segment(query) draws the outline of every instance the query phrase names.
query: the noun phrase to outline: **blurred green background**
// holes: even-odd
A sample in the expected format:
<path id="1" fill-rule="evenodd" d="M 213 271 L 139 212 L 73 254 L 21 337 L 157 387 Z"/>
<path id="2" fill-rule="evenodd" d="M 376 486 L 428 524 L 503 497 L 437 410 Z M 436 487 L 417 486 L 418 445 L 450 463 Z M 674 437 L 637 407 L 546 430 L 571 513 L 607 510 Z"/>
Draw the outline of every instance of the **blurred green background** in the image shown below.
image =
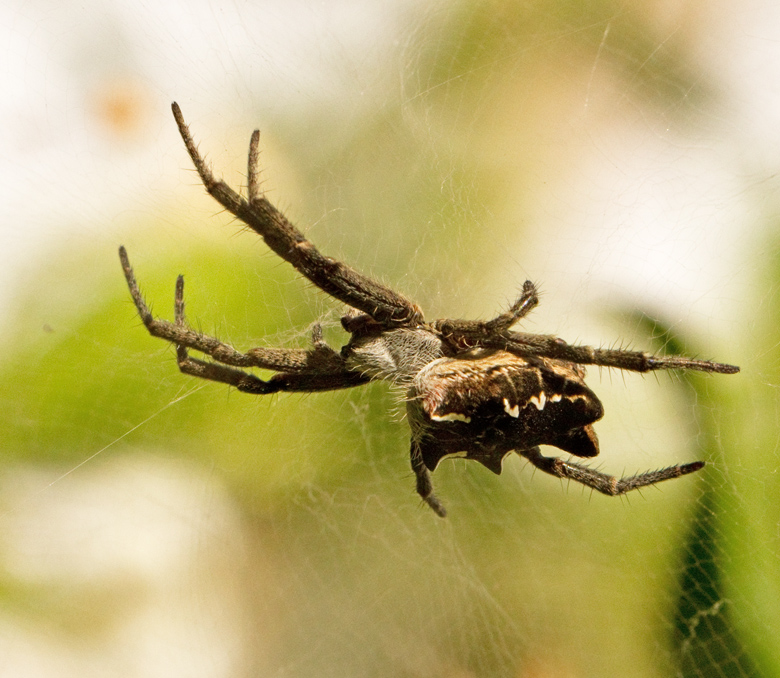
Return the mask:
<path id="1" fill-rule="evenodd" d="M 760 153 L 735 155 L 743 130 L 727 81 L 706 49 L 713 30 L 727 36 L 729 23 L 699 7 L 598 2 L 463 2 L 394 10 L 373 52 L 353 52 L 337 14 L 302 2 L 322 46 L 317 97 L 306 95 L 307 72 L 288 70 L 257 40 L 258 62 L 227 68 L 236 42 L 207 30 L 209 16 L 231 24 L 215 5 L 200 21 L 222 55 L 211 67 L 231 82 L 214 95 L 175 49 L 164 55 L 189 77 L 157 88 L 135 73 L 143 94 L 119 83 L 90 114 L 105 127 L 110 155 L 133 154 L 139 169 L 133 205 L 119 209 L 105 234 L 90 192 L 60 223 L 95 221 L 45 241 L 17 287 L 3 331 L 0 526 L 0 644 L 10 675 L 407 676 L 748 676 L 778 674 L 777 304 L 776 177 Z M 451 516 L 444 522 L 420 505 L 408 463 L 408 432 L 398 395 L 381 383 L 348 392 L 255 398 L 179 374 L 172 347 L 145 334 L 126 291 L 115 249 L 125 243 L 143 291 L 158 316 L 172 318 L 174 277 L 185 274 L 188 318 L 197 327 L 237 346 L 306 346 L 312 323 L 322 321 L 330 344 L 341 346 L 340 307 L 307 284 L 218 208 L 197 184 L 166 108 L 176 97 L 202 150 L 231 184 L 242 185 L 248 134 L 260 126 L 265 185 L 271 197 L 320 248 L 416 299 L 429 317 L 492 317 L 529 277 L 542 286 L 542 304 L 523 327 L 576 341 L 678 351 L 742 365 L 738 377 L 639 376 L 591 369 L 589 382 L 606 404 L 599 469 L 619 475 L 698 458 L 709 462 L 704 472 L 620 499 L 602 497 L 533 472 L 519 457 L 507 458 L 501 477 L 461 461 L 442 464 L 432 479 Z M 252 82 L 260 63 L 273 73 L 281 98 L 265 97 Z M 295 21 L 270 3 L 265 18 L 292 33 Z M 715 229 L 706 218 L 723 210 L 741 217 Z M 161 58 L 147 41 L 128 62 L 144 73 L 138 53 Z M 151 165 L 133 144 L 166 149 Z M 234 9 L 251 36 L 255 11 Z M 651 223 L 637 235 L 630 225 L 634 215 Z"/>

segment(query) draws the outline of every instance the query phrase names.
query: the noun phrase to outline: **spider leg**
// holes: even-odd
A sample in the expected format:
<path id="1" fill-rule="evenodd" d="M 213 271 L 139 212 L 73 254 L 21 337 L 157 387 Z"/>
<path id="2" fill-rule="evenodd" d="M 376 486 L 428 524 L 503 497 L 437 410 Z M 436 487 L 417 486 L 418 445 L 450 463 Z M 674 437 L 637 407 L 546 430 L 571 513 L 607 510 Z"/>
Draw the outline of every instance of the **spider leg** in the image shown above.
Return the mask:
<path id="1" fill-rule="evenodd" d="M 259 130 L 255 130 L 251 135 L 247 166 L 247 186 L 248 200 L 250 204 L 258 203 L 262 201 L 262 193 L 260 189 L 259 154 L 259 143 L 260 135 Z M 176 118 L 176 109 L 174 108 L 174 115 Z M 187 132 L 189 136 L 189 131 L 187 126 Z M 185 144 L 188 142 L 185 138 Z"/>
<path id="2" fill-rule="evenodd" d="M 566 478 L 582 484 L 604 494 L 612 496 L 621 495 L 633 490 L 658 483 L 662 481 L 675 478 L 700 470 L 705 464 L 701 461 L 669 467 L 628 477 L 618 478 L 579 464 L 568 462 L 556 457 L 547 457 L 542 455 L 537 447 L 517 452 L 541 471 L 560 478 Z"/>
<path id="3" fill-rule="evenodd" d="M 216 179 L 211 170 L 199 153 L 178 105 L 174 101 L 172 110 L 185 146 L 206 189 L 218 202 L 262 237 L 268 246 L 324 292 L 352 307 L 359 309 L 387 327 L 416 326 L 423 323 L 423 314 L 418 306 L 401 295 L 361 274 L 350 267 L 320 253 L 314 245 L 260 192 L 259 183 L 258 159 L 259 132 L 255 131 L 251 138 L 248 165 L 248 201 L 222 181 Z"/>
<path id="4" fill-rule="evenodd" d="M 681 369 L 728 374 L 738 373 L 740 368 L 732 365 L 677 356 L 657 356 L 647 352 L 597 348 L 569 344 L 556 336 L 514 332 L 510 331 L 511 326 L 538 305 L 537 291 L 532 281 L 525 281 L 521 295 L 508 311 L 489 321 L 476 321 L 445 319 L 434 321 L 431 326 L 440 333 L 443 340 L 456 353 L 478 347 L 506 350 L 522 357 L 545 357 L 580 364 L 590 364 L 641 372 L 646 372 L 664 369 Z"/>
<path id="5" fill-rule="evenodd" d="M 733 374 L 741 371 L 738 366 L 688 358 L 681 356 L 657 356 L 647 352 L 597 348 L 586 346 L 571 345 L 556 337 L 548 335 L 539 335 L 511 332 L 506 332 L 479 343 L 483 346 L 502 349 L 524 356 L 541 356 L 581 364 L 590 364 L 639 372 L 646 372 L 664 369 L 682 369 L 727 374 Z"/>
<path id="6" fill-rule="evenodd" d="M 264 394 L 282 391 L 318 391 L 346 388 L 366 383 L 371 380 L 360 373 L 348 371 L 342 357 L 323 341 L 321 326 L 315 325 L 312 334 L 313 348 L 309 350 L 256 348 L 244 354 L 216 339 L 194 331 L 186 324 L 183 276 L 177 278 L 175 297 L 175 322 L 171 322 L 153 317 L 141 294 L 125 249 L 120 247 L 120 257 L 130 292 L 142 320 L 150 334 L 167 340 L 176 345 L 178 366 L 183 373 L 231 385 L 242 391 L 255 394 Z M 281 372 L 266 381 L 235 367 L 256 367 Z M 188 347 L 204 353 L 223 364 L 200 360 L 188 356 Z"/>
<path id="7" fill-rule="evenodd" d="M 274 389 L 271 384 L 260 379 L 254 375 L 240 370 L 215 363 L 190 358 L 185 344 L 176 344 L 177 363 L 181 372 L 187 374 L 205 379 L 229 384 L 240 390 L 255 393 L 271 393 L 279 389 Z M 175 297 L 175 321 L 174 325 L 184 336 L 188 332 L 185 319 L 183 294 L 184 286 L 183 276 L 179 275 L 177 279 Z"/>
<path id="8" fill-rule="evenodd" d="M 197 332 L 188 327 L 184 319 L 183 278 L 179 277 L 176 288 L 176 322 L 172 323 L 164 319 L 154 318 L 141 293 L 124 247 L 120 247 L 119 254 L 128 287 L 142 321 L 151 335 L 164 339 L 180 347 L 186 347 L 205 353 L 221 363 L 238 367 L 254 367 L 295 373 L 313 371 L 339 373 L 345 369 L 344 363 L 340 355 L 321 340 L 321 332 L 312 350 L 296 349 L 253 348 L 246 353 L 242 353 L 215 338 Z"/>
<path id="9" fill-rule="evenodd" d="M 272 376 L 269 380 L 265 381 L 253 374 L 212 362 L 199 360 L 186 355 L 186 349 L 177 348 L 177 362 L 182 373 L 209 380 L 228 384 L 245 393 L 263 395 L 281 392 L 309 392 L 335 390 L 349 388 L 367 383 L 371 380 L 359 373 L 346 371 L 338 374 L 293 374 L 279 373 Z"/>
<path id="10" fill-rule="evenodd" d="M 447 514 L 446 510 L 443 505 L 433 491 L 433 487 L 430 473 L 424 463 L 419 446 L 413 441 L 411 445 L 411 465 L 416 477 L 416 488 L 417 492 L 421 497 L 439 517 L 445 518 Z"/>
<path id="11" fill-rule="evenodd" d="M 484 324 L 487 331 L 493 334 L 502 331 L 507 330 L 519 320 L 525 316 L 538 305 L 539 301 L 536 287 L 532 281 L 526 280 L 523 286 L 523 290 L 521 294 L 508 311 L 485 323 Z"/>
<path id="12" fill-rule="evenodd" d="M 464 350 L 484 343 L 508 331 L 510 327 L 536 307 L 539 302 L 538 295 L 535 285 L 528 279 L 524 284 L 522 293 L 507 311 L 488 321 L 475 321 L 452 319 L 437 320 L 432 325 L 434 329 L 440 332 L 443 339 L 449 343 L 457 350 Z"/>

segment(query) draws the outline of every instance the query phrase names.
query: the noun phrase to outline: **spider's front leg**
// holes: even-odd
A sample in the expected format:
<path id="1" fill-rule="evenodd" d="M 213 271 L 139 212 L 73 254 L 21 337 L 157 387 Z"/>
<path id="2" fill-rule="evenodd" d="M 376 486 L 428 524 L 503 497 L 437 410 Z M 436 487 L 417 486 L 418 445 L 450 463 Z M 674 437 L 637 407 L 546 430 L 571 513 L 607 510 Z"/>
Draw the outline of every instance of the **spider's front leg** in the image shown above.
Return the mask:
<path id="1" fill-rule="evenodd" d="M 154 317 L 143 298 L 125 249 L 121 246 L 119 253 L 129 290 L 143 323 L 151 335 L 167 340 L 176 346 L 178 367 L 182 372 L 194 376 L 231 385 L 244 392 L 255 394 L 267 394 L 282 391 L 296 391 L 307 392 L 347 388 L 366 383 L 371 380 L 360 373 L 347 370 L 344 359 L 324 342 L 320 329 L 316 325 L 312 336 L 313 348 L 308 350 L 295 349 L 254 348 L 244 354 L 215 338 L 196 332 L 187 325 L 185 315 L 183 276 L 178 276 L 175 297 L 175 323 Z M 272 370 L 279 373 L 265 381 L 236 367 L 253 367 Z M 218 362 L 204 361 L 190 357 L 187 349 L 193 349 L 206 354 Z"/>
<path id="2" fill-rule="evenodd" d="M 208 380 L 226 383 L 235 387 L 239 390 L 262 394 L 271 393 L 279 389 L 274 389 L 271 384 L 260 379 L 254 375 L 240 370 L 216 363 L 190 358 L 186 345 L 182 343 L 176 343 L 177 362 L 180 372 Z M 183 299 L 184 283 L 183 276 L 179 275 L 177 278 L 175 296 L 175 326 L 184 336 L 187 332 Z"/>
<path id="3" fill-rule="evenodd" d="M 248 201 L 222 181 L 216 179 L 208 165 L 200 154 L 178 105 L 174 101 L 172 109 L 178 128 L 187 150 L 206 189 L 220 204 L 262 237 L 268 246 L 279 256 L 287 261 L 316 286 L 331 296 L 370 315 L 378 322 L 389 327 L 418 326 L 424 322 L 422 311 L 415 303 L 389 288 L 361 274 L 347 265 L 323 254 L 261 193 L 258 164 L 259 154 L 259 131 L 255 131 L 251 137 L 248 161 Z"/>

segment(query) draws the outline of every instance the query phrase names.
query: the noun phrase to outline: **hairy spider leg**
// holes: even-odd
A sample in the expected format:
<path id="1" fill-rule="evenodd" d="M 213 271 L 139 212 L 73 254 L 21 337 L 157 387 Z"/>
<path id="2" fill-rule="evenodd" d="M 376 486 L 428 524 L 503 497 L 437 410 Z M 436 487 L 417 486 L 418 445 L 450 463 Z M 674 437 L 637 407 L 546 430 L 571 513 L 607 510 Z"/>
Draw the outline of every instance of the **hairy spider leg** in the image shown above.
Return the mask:
<path id="1" fill-rule="evenodd" d="M 315 326 L 312 339 L 314 345 L 312 349 L 290 349 L 254 348 L 244 354 L 216 339 L 195 331 L 186 324 L 184 309 L 184 283 L 182 275 L 177 278 L 175 297 L 175 322 L 154 318 L 141 293 L 124 247 L 120 247 L 119 254 L 128 287 L 142 321 L 151 335 L 167 340 L 176 345 L 178 366 L 183 373 L 231 385 L 244 392 L 256 394 L 265 394 L 283 391 L 320 391 L 347 388 L 367 383 L 370 379 L 357 372 L 348 371 L 342 357 L 322 340 L 321 330 Z M 235 367 L 255 367 L 280 372 L 266 381 Z M 199 360 L 188 356 L 187 347 L 206 354 L 223 364 Z"/>
<path id="2" fill-rule="evenodd" d="M 431 475 L 424 462 L 419 446 L 412 442 L 410 455 L 412 469 L 416 477 L 416 489 L 418 494 L 439 517 L 446 518 L 447 512 L 444 506 L 434 493 Z"/>
<path id="3" fill-rule="evenodd" d="M 188 354 L 187 347 L 184 343 L 176 343 L 177 364 L 181 372 L 193 376 L 224 383 L 231 385 L 242 391 L 250 390 L 255 393 L 270 393 L 274 391 L 270 383 L 265 382 L 254 375 L 241 370 L 216 363 L 191 358 Z M 175 325 L 184 335 L 187 331 L 184 310 L 183 290 L 184 286 L 183 276 L 179 275 L 176 282 L 175 303 Z"/>
<path id="4" fill-rule="evenodd" d="M 524 317 L 539 304 L 537 289 L 532 281 L 526 280 L 521 294 L 507 312 L 503 313 L 491 320 L 484 323 L 486 331 L 493 334 L 507 330 L 519 320 Z"/>
<path id="5" fill-rule="evenodd" d="M 615 496 L 624 494 L 630 491 L 695 472 L 704 467 L 705 463 L 701 461 L 672 466 L 628 477 L 618 478 L 576 463 L 564 461 L 557 457 L 547 457 L 542 455 L 538 446 L 530 449 L 516 451 L 541 471 L 560 478 L 566 478 L 584 485 L 606 495 Z"/>
<path id="6" fill-rule="evenodd" d="M 581 364 L 589 364 L 639 372 L 646 372 L 664 369 L 681 369 L 714 373 L 731 374 L 737 373 L 741 370 L 737 366 L 709 361 L 692 359 L 681 356 L 657 356 L 647 352 L 597 348 L 569 344 L 561 339 L 551 335 L 538 335 L 512 332 L 508 332 L 503 336 L 497 336 L 479 345 L 495 348 L 500 348 L 522 356 L 539 356 Z"/>
<path id="7" fill-rule="evenodd" d="M 259 234 L 274 252 L 289 263 L 314 284 L 328 294 L 348 305 L 364 312 L 386 327 L 417 326 L 424 322 L 422 311 L 416 304 L 389 288 L 374 281 L 335 259 L 325 256 L 269 201 L 260 193 L 259 186 L 258 157 L 259 131 L 252 135 L 248 160 L 249 202 L 222 181 L 217 180 L 199 152 L 178 105 L 174 101 L 172 110 L 183 141 L 206 190 L 225 208 Z"/>
<path id="8" fill-rule="evenodd" d="M 640 372 L 646 372 L 664 369 L 679 369 L 728 374 L 738 373 L 741 368 L 732 365 L 678 356 L 657 356 L 647 352 L 597 348 L 569 344 L 556 336 L 513 332 L 509 328 L 539 304 L 537 291 L 532 281 L 526 281 L 521 295 L 508 311 L 489 321 L 473 321 L 454 319 L 435 320 L 432 326 L 454 353 L 478 347 L 505 350 L 522 357 L 544 357 L 581 364 L 589 364 Z"/>
<path id="9" fill-rule="evenodd" d="M 524 283 L 522 293 L 507 311 L 488 321 L 453 319 L 441 319 L 433 322 L 432 327 L 439 332 L 443 340 L 456 352 L 468 349 L 489 342 L 498 336 L 502 336 L 513 325 L 535 308 L 539 302 L 537 290 L 532 281 L 528 280 Z"/>
<path id="10" fill-rule="evenodd" d="M 259 130 L 254 130 L 250 139 L 250 145 L 247 164 L 247 185 L 248 203 L 254 204 L 262 201 L 263 197 L 260 188 L 259 153 L 259 146 L 260 134 Z M 174 116 L 176 112 L 174 108 Z M 187 127 L 188 135 L 189 131 Z"/>

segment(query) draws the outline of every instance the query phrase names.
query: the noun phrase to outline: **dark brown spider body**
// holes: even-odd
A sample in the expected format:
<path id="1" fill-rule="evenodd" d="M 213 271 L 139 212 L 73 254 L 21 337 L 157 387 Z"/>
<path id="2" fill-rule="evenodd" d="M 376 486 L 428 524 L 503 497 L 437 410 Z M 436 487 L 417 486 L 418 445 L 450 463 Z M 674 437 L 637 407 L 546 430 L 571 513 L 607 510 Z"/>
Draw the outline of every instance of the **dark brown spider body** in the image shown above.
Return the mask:
<path id="1" fill-rule="evenodd" d="M 542 444 L 554 446 L 577 457 L 595 457 L 599 452 L 597 437 L 591 425 L 603 416 L 603 408 L 597 396 L 583 381 L 584 371 L 578 366 L 565 362 L 546 359 L 527 360 L 504 351 L 490 351 L 464 359 L 440 359 L 426 366 L 416 377 L 407 399 L 407 410 L 414 444 L 418 446 L 425 466 L 432 472 L 443 458 L 453 456 L 476 460 L 495 473 L 500 473 L 503 458 L 512 451 L 522 452 Z"/>
<path id="2" fill-rule="evenodd" d="M 120 259 L 131 295 L 148 333 L 175 344 L 178 367 L 183 373 L 231 385 L 246 393 L 309 392 L 349 388 L 382 379 L 405 391 L 412 435 L 410 456 L 419 494 L 440 517 L 447 513 L 433 492 L 430 473 L 445 456 L 458 456 L 477 461 L 498 474 L 505 455 L 514 450 L 543 472 L 575 481 L 612 496 L 699 470 L 704 462 L 687 463 L 619 479 L 585 466 L 540 454 L 539 445 L 551 445 L 577 457 L 592 458 L 600 452 L 592 424 L 603 416 L 603 405 L 584 382 L 584 366 L 589 364 L 641 372 L 663 369 L 682 369 L 729 374 L 739 372 L 739 367 L 677 356 L 657 356 L 645 352 L 572 345 L 556 337 L 515 332 L 510 328 L 539 303 L 535 286 L 527 280 L 518 299 L 507 311 L 488 321 L 444 319 L 427 323 L 420 307 L 400 294 L 323 254 L 260 193 L 258 164 L 259 132 L 255 131 L 250 142 L 247 199 L 216 178 L 199 153 L 177 104 L 172 109 L 184 143 L 207 191 L 229 211 L 262 237 L 269 247 L 320 289 L 349 306 L 341 324 L 352 337 L 339 352 L 324 343 L 319 325 L 314 328 L 310 349 L 253 348 L 245 353 L 188 327 L 184 315 L 183 277 L 177 278 L 174 322 L 153 317 L 142 296 L 124 248 L 120 247 Z M 242 367 L 272 370 L 275 374 L 265 381 Z M 190 357 L 189 349 L 204 353 L 211 361 Z"/>

